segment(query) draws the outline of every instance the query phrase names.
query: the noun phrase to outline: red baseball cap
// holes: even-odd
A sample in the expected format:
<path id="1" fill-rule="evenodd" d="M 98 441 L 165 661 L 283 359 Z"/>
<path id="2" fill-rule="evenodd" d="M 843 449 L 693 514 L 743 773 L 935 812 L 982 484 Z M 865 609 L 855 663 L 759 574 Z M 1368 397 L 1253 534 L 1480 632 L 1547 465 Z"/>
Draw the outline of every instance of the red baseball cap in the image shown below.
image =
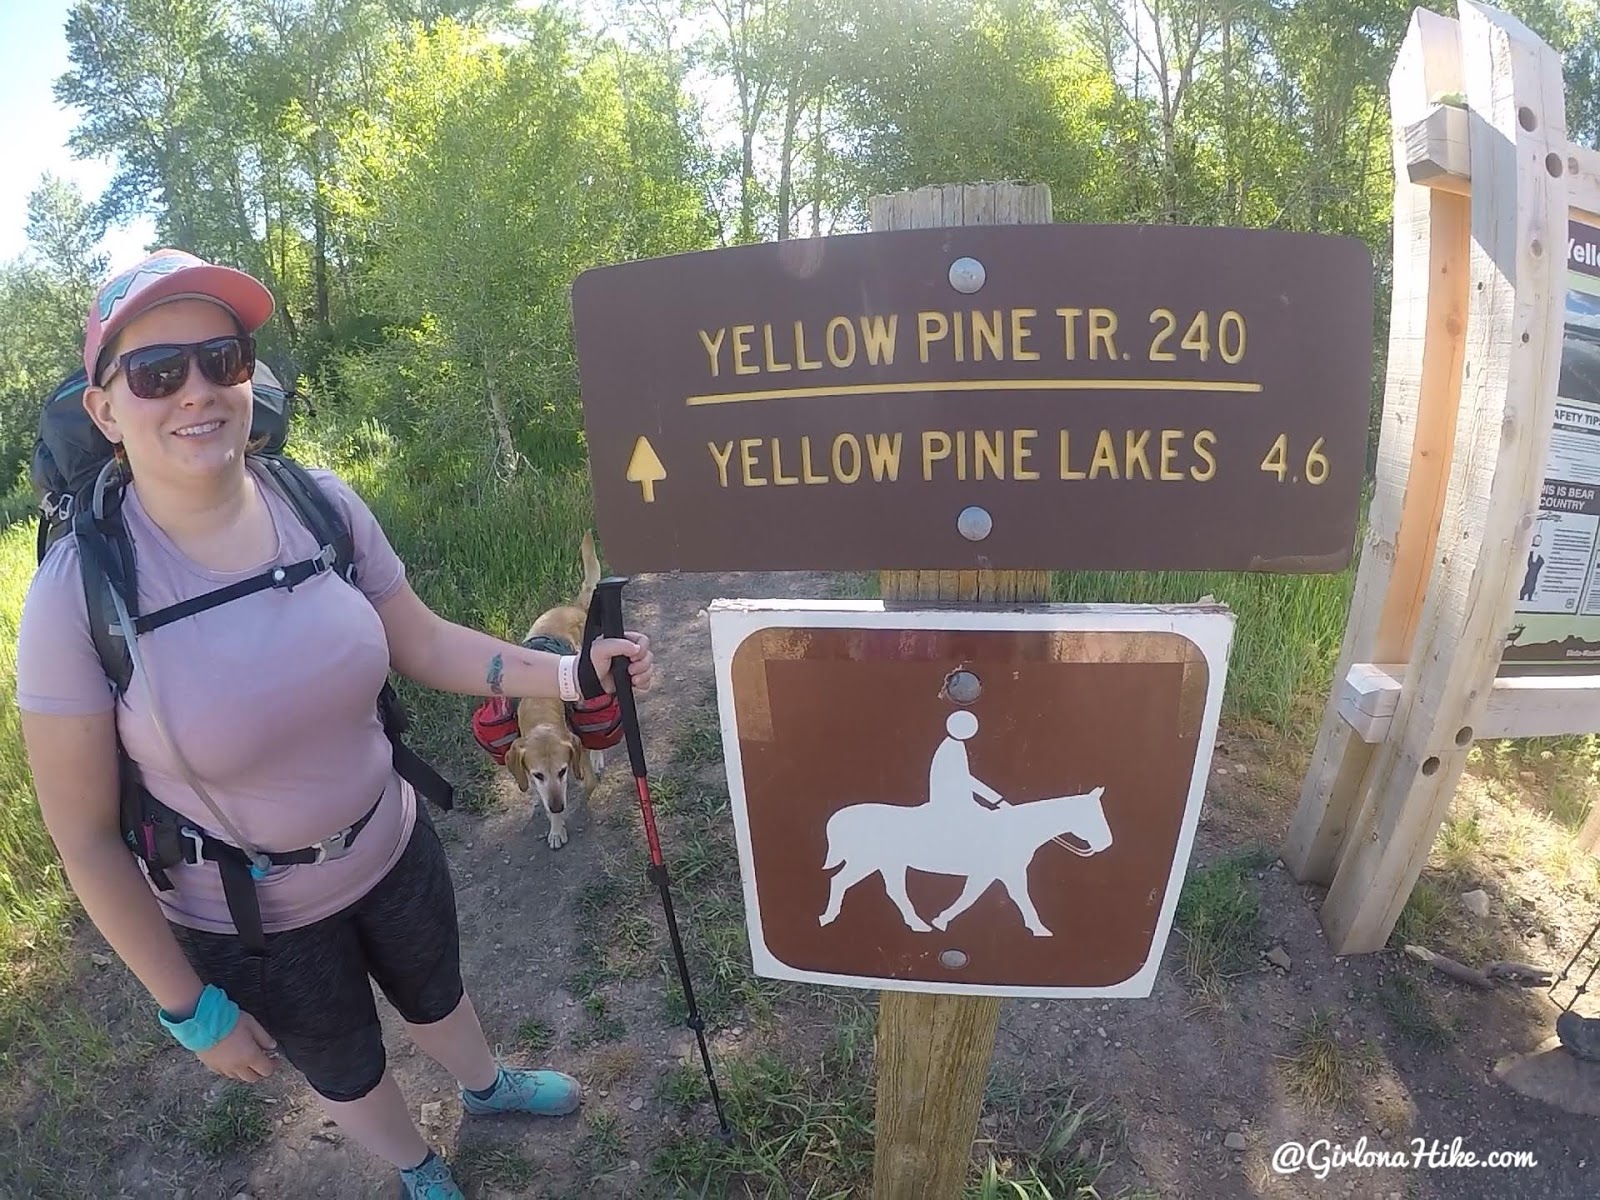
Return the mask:
<path id="1" fill-rule="evenodd" d="M 249 334 L 255 332 L 273 315 L 275 303 L 270 291 L 251 275 L 235 269 L 210 263 L 182 250 L 163 248 L 109 280 L 98 292 L 89 307 L 83 361 L 90 382 L 98 381 L 98 361 L 104 348 L 131 319 L 160 303 L 181 298 L 198 298 L 214 301 L 230 311 Z"/>

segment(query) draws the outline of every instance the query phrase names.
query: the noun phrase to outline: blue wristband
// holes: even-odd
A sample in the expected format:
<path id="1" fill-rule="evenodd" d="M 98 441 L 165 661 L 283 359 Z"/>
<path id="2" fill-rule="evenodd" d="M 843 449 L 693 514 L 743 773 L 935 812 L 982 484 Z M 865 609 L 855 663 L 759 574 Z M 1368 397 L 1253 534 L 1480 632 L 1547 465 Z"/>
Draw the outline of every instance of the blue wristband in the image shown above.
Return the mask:
<path id="1" fill-rule="evenodd" d="M 182 1021 L 175 1020 L 164 1010 L 158 1010 L 160 1022 L 183 1046 L 197 1052 L 208 1050 L 228 1036 L 237 1022 L 239 1008 L 223 990 L 208 983 L 201 993 L 194 1016 Z"/>

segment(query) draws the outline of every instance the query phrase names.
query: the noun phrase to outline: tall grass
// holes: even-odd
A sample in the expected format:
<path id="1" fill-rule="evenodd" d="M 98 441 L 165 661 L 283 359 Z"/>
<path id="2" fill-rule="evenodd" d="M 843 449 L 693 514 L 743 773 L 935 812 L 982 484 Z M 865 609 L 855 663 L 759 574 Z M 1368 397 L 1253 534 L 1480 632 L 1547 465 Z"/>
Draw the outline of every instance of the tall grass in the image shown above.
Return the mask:
<path id="1" fill-rule="evenodd" d="M 32 518 L 37 512 L 36 497 L 27 482 L 20 481 L 10 492 L 0 496 L 0 530 L 6 529 L 14 523 Z"/>
<path id="2" fill-rule="evenodd" d="M 35 800 L 21 734 L 19 713 L 15 705 L 17 632 L 23 601 L 34 569 L 35 529 L 32 522 L 22 519 L 0 530 L 0 968 L 0 1003 L 20 973 L 10 966 L 26 948 L 43 949 L 40 941 L 56 928 L 67 905 L 67 893 L 55 854 L 44 829 Z"/>
<path id="3" fill-rule="evenodd" d="M 19 1195 L 55 1196 L 73 1193 L 53 1186 L 49 1150 L 36 1155 L 13 1146 L 17 1111 L 32 1109 L 40 1144 L 54 1144 L 57 1112 L 78 1102 L 81 1082 L 92 1078 L 107 1049 L 102 1030 L 78 1018 L 78 1010 L 62 993 L 69 975 L 66 934 L 72 900 L 36 804 L 16 707 L 16 636 L 22 605 L 34 567 L 34 524 L 22 519 L 0 528 L 0 1195 L 16 1183 Z M 71 1070 L 56 1072 L 40 1066 L 52 1058 L 47 1046 L 69 1041 L 74 1054 Z M 42 1078 L 51 1080 L 52 1103 L 33 1105 Z"/>

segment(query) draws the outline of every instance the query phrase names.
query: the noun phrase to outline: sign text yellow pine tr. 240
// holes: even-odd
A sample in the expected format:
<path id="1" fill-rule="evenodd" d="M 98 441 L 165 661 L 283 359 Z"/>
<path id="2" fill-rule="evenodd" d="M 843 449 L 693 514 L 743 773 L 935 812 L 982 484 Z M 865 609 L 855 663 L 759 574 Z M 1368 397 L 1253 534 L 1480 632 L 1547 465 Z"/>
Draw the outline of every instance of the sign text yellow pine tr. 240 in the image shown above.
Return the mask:
<path id="1" fill-rule="evenodd" d="M 573 291 L 576 331 L 599 528 L 619 571 L 761 569 L 1221 569 L 1301 572 L 1339 570 L 1351 554 L 1365 453 L 1372 315 L 1370 258 L 1359 241 L 1272 231 L 1171 227 L 1021 225 L 896 231 L 754 245 L 598 268 L 581 275 Z"/>

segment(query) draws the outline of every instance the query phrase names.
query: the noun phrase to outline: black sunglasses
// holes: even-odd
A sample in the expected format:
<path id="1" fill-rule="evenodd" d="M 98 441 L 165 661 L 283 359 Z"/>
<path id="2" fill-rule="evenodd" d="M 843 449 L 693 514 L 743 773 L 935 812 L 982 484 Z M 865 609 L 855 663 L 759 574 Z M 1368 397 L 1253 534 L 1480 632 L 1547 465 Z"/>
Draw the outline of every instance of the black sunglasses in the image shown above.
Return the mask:
<path id="1" fill-rule="evenodd" d="M 196 343 L 147 345 L 126 352 L 112 360 L 101 386 L 107 386 L 119 369 L 126 370 L 130 391 L 141 399 L 158 399 L 172 395 L 182 388 L 187 378 L 191 359 L 198 363 L 201 373 L 210 381 L 221 386 L 232 386 L 251 380 L 256 364 L 255 339 L 249 335 L 228 335 Z"/>

